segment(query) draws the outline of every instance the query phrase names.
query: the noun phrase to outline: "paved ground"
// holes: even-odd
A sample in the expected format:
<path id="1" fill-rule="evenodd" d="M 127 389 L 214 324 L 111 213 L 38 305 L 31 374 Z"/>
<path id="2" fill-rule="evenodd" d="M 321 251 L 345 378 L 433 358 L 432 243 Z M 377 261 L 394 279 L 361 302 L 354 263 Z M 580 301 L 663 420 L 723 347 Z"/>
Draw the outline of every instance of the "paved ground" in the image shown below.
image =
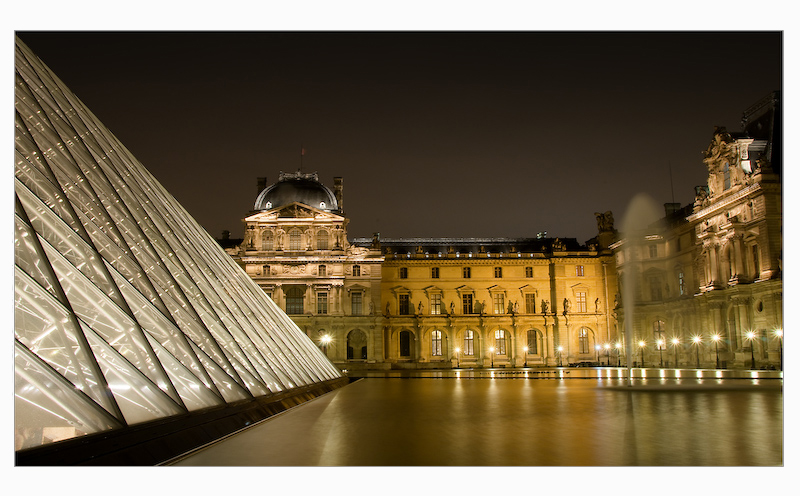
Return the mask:
<path id="1" fill-rule="evenodd" d="M 783 462 L 783 383 L 779 372 L 730 372 L 721 377 L 718 371 L 689 370 L 645 373 L 645 378 L 635 378 L 630 385 L 618 376 L 625 369 L 582 369 L 559 375 L 559 371 L 519 374 L 515 370 L 394 373 L 364 373 L 365 378 L 256 425 L 173 463 L 182 466 L 780 466 Z"/>

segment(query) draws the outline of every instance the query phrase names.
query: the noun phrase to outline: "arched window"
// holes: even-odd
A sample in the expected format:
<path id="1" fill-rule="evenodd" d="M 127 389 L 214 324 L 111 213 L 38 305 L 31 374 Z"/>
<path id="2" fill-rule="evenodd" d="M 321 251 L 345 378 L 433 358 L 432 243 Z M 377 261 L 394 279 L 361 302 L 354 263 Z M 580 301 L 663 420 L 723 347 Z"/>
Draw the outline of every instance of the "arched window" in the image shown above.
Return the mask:
<path id="1" fill-rule="evenodd" d="M 464 337 L 464 355 L 470 356 L 474 355 L 474 334 L 472 330 L 466 330 Z"/>
<path id="2" fill-rule="evenodd" d="M 411 351 L 411 333 L 408 331 L 401 331 L 399 335 L 399 355 L 402 357 L 410 357 Z"/>
<path id="3" fill-rule="evenodd" d="M 294 286 L 287 289 L 285 294 L 286 298 L 286 314 L 303 314 L 304 289 L 300 287 Z"/>
<path id="4" fill-rule="evenodd" d="M 538 336 L 536 330 L 528 330 L 527 333 L 527 345 L 528 349 L 527 354 L 538 354 Z"/>
<path id="5" fill-rule="evenodd" d="M 298 251 L 302 249 L 301 236 L 302 232 L 298 229 L 292 229 L 289 234 L 289 251 Z"/>
<path id="6" fill-rule="evenodd" d="M 442 332 L 437 330 L 432 331 L 431 344 L 431 356 L 442 356 Z"/>
<path id="7" fill-rule="evenodd" d="M 274 249 L 274 243 L 273 234 L 271 230 L 265 230 L 262 235 L 261 249 L 265 251 L 270 251 Z"/>
<path id="8" fill-rule="evenodd" d="M 506 355 L 505 330 L 495 330 L 495 349 L 494 353 L 497 355 Z"/>
<path id="9" fill-rule="evenodd" d="M 584 328 L 580 328 L 578 337 L 579 339 L 579 353 L 584 354 L 589 352 L 589 337 L 587 328 L 583 327 Z"/>
<path id="10" fill-rule="evenodd" d="M 317 233 L 317 250 L 329 250 L 329 233 L 325 230 L 319 230 Z"/>

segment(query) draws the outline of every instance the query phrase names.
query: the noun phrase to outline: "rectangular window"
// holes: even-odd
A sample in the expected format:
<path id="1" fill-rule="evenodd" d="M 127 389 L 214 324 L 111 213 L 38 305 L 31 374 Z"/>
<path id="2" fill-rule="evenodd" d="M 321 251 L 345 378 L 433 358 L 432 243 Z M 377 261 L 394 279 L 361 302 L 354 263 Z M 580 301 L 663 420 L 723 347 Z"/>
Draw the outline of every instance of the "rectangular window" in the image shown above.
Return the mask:
<path id="1" fill-rule="evenodd" d="M 462 297 L 462 305 L 464 314 L 473 314 L 473 294 L 463 294 Z"/>
<path id="2" fill-rule="evenodd" d="M 318 275 L 321 277 L 326 277 L 327 275 L 327 270 L 325 265 L 320 265 L 318 269 Z"/>
<path id="3" fill-rule="evenodd" d="M 576 292 L 577 307 L 576 312 L 587 312 L 587 292 Z"/>
<path id="4" fill-rule="evenodd" d="M 352 272 L 353 276 L 357 277 L 361 276 L 361 269 L 359 265 L 354 265 L 352 268 Z"/>
<path id="5" fill-rule="evenodd" d="M 657 258 L 657 246 L 655 245 L 650 245 L 649 248 L 649 258 Z"/>
<path id="6" fill-rule="evenodd" d="M 680 270 L 678 273 L 678 278 L 679 294 L 682 296 L 686 294 L 686 286 L 684 273 Z"/>
<path id="7" fill-rule="evenodd" d="M 398 298 L 398 315 L 410 315 L 410 310 L 409 295 L 405 294 L 401 294 Z"/>
<path id="8" fill-rule="evenodd" d="M 533 276 L 533 267 L 527 266 L 529 267 L 525 267 L 525 277 L 528 278 L 532 278 Z"/>
<path id="9" fill-rule="evenodd" d="M 495 355 L 506 355 L 505 336 L 505 330 L 495 330 Z"/>
<path id="10" fill-rule="evenodd" d="M 494 277 L 497 278 L 502 278 L 502 267 L 495 267 L 494 270 Z"/>
<path id="11" fill-rule="evenodd" d="M 472 329 L 465 331 L 464 346 L 464 355 L 470 356 L 474 355 L 474 338 Z"/>
<path id="12" fill-rule="evenodd" d="M 649 282 L 650 289 L 651 301 L 658 301 L 662 299 L 662 292 L 661 281 L 659 277 L 649 277 L 648 283 Z"/>
<path id="13" fill-rule="evenodd" d="M 536 313 L 535 307 L 536 303 L 536 294 L 525 294 L 525 313 L 532 314 Z"/>
<path id="14" fill-rule="evenodd" d="M 358 292 L 352 292 L 351 295 L 351 315 L 362 315 L 362 301 L 363 297 L 362 293 Z"/>
<path id="15" fill-rule="evenodd" d="M 405 279 L 408 278 L 408 269 L 405 267 L 401 267 L 399 270 L 399 276 L 401 279 Z"/>
<path id="16" fill-rule="evenodd" d="M 676 253 L 679 253 L 681 250 L 681 240 L 679 236 L 675 241 L 675 245 Z"/>
<path id="17" fill-rule="evenodd" d="M 577 265 L 576 268 L 576 276 L 581 277 L 585 276 L 584 275 L 584 266 L 582 265 Z"/>
<path id="18" fill-rule="evenodd" d="M 527 354 L 538 354 L 538 343 L 537 334 L 535 330 L 529 330 L 527 333 L 527 348 L 528 346 Z"/>
<path id="19" fill-rule="evenodd" d="M 317 314 L 322 315 L 328 314 L 328 292 L 317 292 Z"/>
<path id="20" fill-rule="evenodd" d="M 266 276 L 269 276 L 270 274 L 270 266 L 268 265 L 263 265 L 262 268 L 262 274 Z"/>
<path id="21" fill-rule="evenodd" d="M 665 322 L 660 320 L 654 322 L 653 326 L 654 340 L 655 346 L 657 350 L 666 350 L 666 341 L 664 336 L 665 330 Z"/>
<path id="22" fill-rule="evenodd" d="M 439 278 L 439 268 L 437 267 L 432 267 L 431 270 L 431 278 L 435 278 L 433 279 Z"/>
<path id="23" fill-rule="evenodd" d="M 441 315 L 442 295 L 440 294 L 432 294 L 430 297 L 430 306 L 432 315 Z"/>
<path id="24" fill-rule="evenodd" d="M 469 267 L 463 267 L 462 272 L 463 279 L 464 278 L 470 278 L 471 276 L 471 268 Z"/>
<path id="25" fill-rule="evenodd" d="M 495 314 L 501 314 L 505 313 L 504 296 L 502 293 L 496 293 L 492 295 L 494 311 Z"/>
<path id="26" fill-rule="evenodd" d="M 442 334 L 440 330 L 435 330 L 432 332 L 431 353 L 432 356 L 442 356 Z"/>

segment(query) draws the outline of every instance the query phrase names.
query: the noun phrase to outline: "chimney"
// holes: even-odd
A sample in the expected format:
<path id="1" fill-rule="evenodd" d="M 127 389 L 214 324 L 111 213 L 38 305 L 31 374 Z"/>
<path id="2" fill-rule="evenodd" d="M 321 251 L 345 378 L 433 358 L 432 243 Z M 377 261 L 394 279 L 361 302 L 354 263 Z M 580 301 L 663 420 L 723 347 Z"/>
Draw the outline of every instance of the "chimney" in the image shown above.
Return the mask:
<path id="1" fill-rule="evenodd" d="M 344 211 L 343 202 L 343 177 L 334 177 L 334 193 L 339 209 L 342 213 Z"/>
<path id="2" fill-rule="evenodd" d="M 266 190 L 267 182 L 267 178 L 265 177 L 257 177 L 257 195 L 261 193 L 265 188 Z"/>
<path id="3" fill-rule="evenodd" d="M 665 203 L 664 206 L 665 216 L 668 217 L 672 216 L 674 214 L 680 210 L 681 210 L 681 204 L 679 203 Z"/>

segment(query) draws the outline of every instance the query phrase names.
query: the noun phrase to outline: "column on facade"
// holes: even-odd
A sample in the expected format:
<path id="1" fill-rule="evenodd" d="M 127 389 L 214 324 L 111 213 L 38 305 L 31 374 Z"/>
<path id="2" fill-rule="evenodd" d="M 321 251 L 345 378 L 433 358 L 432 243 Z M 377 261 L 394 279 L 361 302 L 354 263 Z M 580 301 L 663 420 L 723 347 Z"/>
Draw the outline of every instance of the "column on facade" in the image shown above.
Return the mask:
<path id="1" fill-rule="evenodd" d="M 745 270 L 743 253 L 742 242 L 742 234 L 736 234 L 730 239 L 733 244 L 733 254 L 734 260 L 733 269 L 735 272 L 734 276 L 738 279 L 739 277 L 743 277 L 745 274 Z"/>

